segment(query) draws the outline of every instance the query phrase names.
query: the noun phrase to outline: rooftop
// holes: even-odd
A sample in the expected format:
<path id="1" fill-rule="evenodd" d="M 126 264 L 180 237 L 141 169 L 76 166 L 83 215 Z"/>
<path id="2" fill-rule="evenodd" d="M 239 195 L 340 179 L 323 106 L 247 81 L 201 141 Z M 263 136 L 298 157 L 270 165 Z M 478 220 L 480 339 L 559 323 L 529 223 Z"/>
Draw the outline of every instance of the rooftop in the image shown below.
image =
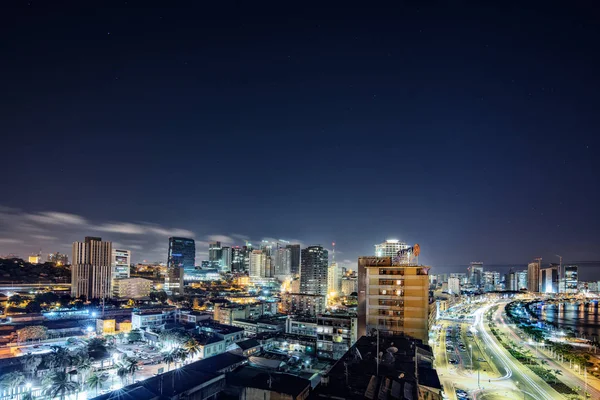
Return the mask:
<path id="1" fill-rule="evenodd" d="M 255 339 L 248 339 L 246 340 L 235 343 L 243 350 L 245 350 L 260 346 L 260 343 Z"/>
<path id="2" fill-rule="evenodd" d="M 289 395 L 296 397 L 305 391 L 310 389 L 311 384 L 309 380 L 294 375 L 274 372 L 267 372 L 261 369 L 249 366 L 243 366 L 227 374 L 227 385 L 256 388 Z"/>

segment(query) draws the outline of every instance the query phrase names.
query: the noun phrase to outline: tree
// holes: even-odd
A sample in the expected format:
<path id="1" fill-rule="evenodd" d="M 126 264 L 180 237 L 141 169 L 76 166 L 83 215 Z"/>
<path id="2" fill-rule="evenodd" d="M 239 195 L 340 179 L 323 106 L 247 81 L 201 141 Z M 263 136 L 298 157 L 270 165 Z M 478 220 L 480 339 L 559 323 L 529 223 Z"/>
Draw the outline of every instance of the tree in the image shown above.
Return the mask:
<path id="1" fill-rule="evenodd" d="M 129 371 L 127 367 L 123 364 L 122 364 L 118 367 L 117 371 L 117 375 L 121 380 L 123 386 L 127 385 L 126 384 L 127 375 L 129 374 Z"/>
<path id="2" fill-rule="evenodd" d="M 138 363 L 138 359 L 131 357 L 126 357 L 124 361 L 124 365 L 127 369 L 129 373 L 132 377 L 132 382 L 136 381 L 135 380 L 135 374 L 139 369 Z"/>
<path id="3" fill-rule="evenodd" d="M 142 340 L 142 335 L 139 329 L 134 329 L 130 331 L 128 335 L 128 340 L 130 343 L 135 342 L 137 342 Z"/>
<path id="4" fill-rule="evenodd" d="M 66 368 L 71 365 L 71 357 L 69 352 L 66 348 L 58 346 L 52 346 L 52 352 L 48 356 L 47 362 L 49 367 L 52 369 L 62 369 L 66 374 Z"/>
<path id="5" fill-rule="evenodd" d="M 168 300 L 168 296 L 166 292 L 164 291 L 159 291 L 157 292 L 156 293 L 156 299 L 162 303 L 164 303 Z"/>
<path id="6" fill-rule="evenodd" d="M 47 339 L 47 327 L 39 325 L 35 325 L 33 326 L 28 326 L 17 330 L 17 336 L 19 342 L 25 342 L 31 340 L 43 340 Z"/>
<path id="7" fill-rule="evenodd" d="M 76 382 L 72 382 L 69 378 L 69 376 L 66 372 L 62 371 L 55 371 L 45 376 L 42 382 L 43 393 L 51 399 L 58 396 L 60 400 L 64 400 L 67 395 L 77 392 L 78 388 L 78 384 Z"/>
<path id="8" fill-rule="evenodd" d="M 21 394 L 20 400 L 35 400 L 35 399 L 31 391 L 32 390 L 29 390 Z"/>
<path id="9" fill-rule="evenodd" d="M 17 294 L 14 294 L 8 298 L 8 302 L 16 306 L 17 306 L 22 303 L 25 299 L 21 296 Z"/>
<path id="10" fill-rule="evenodd" d="M 181 363 L 179 364 L 182 365 L 189 355 L 189 353 L 186 349 L 182 348 L 176 348 L 175 351 L 177 360 Z"/>
<path id="11" fill-rule="evenodd" d="M 32 301 L 30 301 L 25 307 L 27 313 L 40 313 L 42 310 L 41 305 L 37 302 L 34 300 Z"/>
<path id="12" fill-rule="evenodd" d="M 3 375 L 0 379 L 0 387 L 9 392 L 12 397 L 17 388 L 23 384 L 25 380 L 25 376 L 20 372 L 10 372 Z"/>
<path id="13" fill-rule="evenodd" d="M 37 370 L 42 361 L 41 357 L 37 355 L 27 355 L 19 359 L 22 365 L 23 370 L 30 378 L 34 378 L 37 372 Z"/>
<path id="14" fill-rule="evenodd" d="M 170 371 L 170 365 L 175 362 L 176 362 L 178 358 L 177 357 L 176 349 L 173 349 L 173 350 L 166 352 L 163 356 L 163 362 L 167 363 L 167 371 Z"/>
<path id="15" fill-rule="evenodd" d="M 79 382 L 83 390 L 83 388 L 89 372 L 93 368 L 91 359 L 87 352 L 82 352 L 77 355 L 75 365 L 78 376 Z"/>
<path id="16" fill-rule="evenodd" d="M 88 378 L 86 382 L 87 388 L 95 390 L 96 396 L 98 395 L 98 390 L 102 388 L 102 384 L 107 380 L 107 376 L 96 373 L 92 373 Z"/>
<path id="17" fill-rule="evenodd" d="M 200 353 L 201 349 L 201 348 L 198 342 L 195 338 L 191 337 L 183 344 L 184 348 L 192 358 L 193 359 L 196 355 Z"/>

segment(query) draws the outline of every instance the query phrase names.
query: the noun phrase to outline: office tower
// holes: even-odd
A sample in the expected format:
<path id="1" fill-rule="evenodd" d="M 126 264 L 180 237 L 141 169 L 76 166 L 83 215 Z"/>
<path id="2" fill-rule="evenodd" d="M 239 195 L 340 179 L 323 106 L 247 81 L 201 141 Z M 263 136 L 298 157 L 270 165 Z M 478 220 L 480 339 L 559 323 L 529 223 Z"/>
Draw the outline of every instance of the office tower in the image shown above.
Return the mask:
<path id="1" fill-rule="evenodd" d="M 35 254 L 37 255 L 30 255 L 28 258 L 28 262 L 32 264 L 39 264 L 41 261 L 41 255 L 39 254 Z"/>
<path id="2" fill-rule="evenodd" d="M 271 243 L 265 240 L 263 240 L 261 244 L 261 250 L 265 258 L 265 262 L 264 271 L 263 277 L 269 278 L 274 277 L 274 261 L 273 257 L 274 253 L 273 247 Z"/>
<path id="3" fill-rule="evenodd" d="M 167 262 L 167 272 L 165 282 L 165 290 L 183 293 L 184 282 L 183 277 L 186 271 L 191 275 L 193 275 L 195 268 L 195 242 L 193 239 L 178 237 L 171 237 L 169 240 L 169 246 Z"/>
<path id="4" fill-rule="evenodd" d="M 449 293 L 454 294 L 460 295 L 461 294 L 460 283 L 460 279 L 455 277 L 452 277 L 448 278 L 448 289 Z"/>
<path id="5" fill-rule="evenodd" d="M 71 288 L 71 296 L 76 297 L 84 296 L 89 300 L 96 298 L 100 299 L 104 298 L 111 297 L 112 269 L 111 263 L 112 253 L 112 243 L 104 241 L 98 237 L 85 237 L 85 242 L 74 242 L 72 247 Z"/>
<path id="6" fill-rule="evenodd" d="M 527 276 L 528 276 L 527 286 L 527 290 L 531 292 L 535 292 L 536 293 L 540 291 L 540 275 L 541 259 L 537 259 L 533 262 L 528 264 Z"/>
<path id="7" fill-rule="evenodd" d="M 209 261 L 215 261 L 221 263 L 222 261 L 222 249 L 221 242 L 217 241 L 209 244 Z"/>
<path id="8" fill-rule="evenodd" d="M 301 250 L 300 284 L 300 292 L 306 294 L 312 294 L 325 296 L 327 295 L 328 273 L 328 251 L 319 245 L 311 246 Z"/>
<path id="9" fill-rule="evenodd" d="M 226 272 L 230 272 L 231 270 L 232 258 L 232 248 L 230 247 L 222 247 L 221 252 L 222 254 L 221 259 L 221 263 L 222 271 Z"/>
<path id="10" fill-rule="evenodd" d="M 137 299 L 147 297 L 149 296 L 153 286 L 152 280 L 140 278 L 123 278 L 113 280 L 113 295 L 116 297 L 128 299 Z"/>
<path id="11" fill-rule="evenodd" d="M 563 268 L 564 271 L 565 293 L 573 294 L 578 292 L 578 265 L 564 265 Z"/>
<path id="12" fill-rule="evenodd" d="M 112 278 L 115 279 L 130 278 L 131 253 L 129 250 L 125 250 L 113 249 L 111 263 L 113 271 L 112 272 Z"/>
<path id="13" fill-rule="evenodd" d="M 468 268 L 467 276 L 470 284 L 475 286 L 479 288 L 481 286 L 483 278 L 483 262 L 471 262 Z"/>
<path id="14" fill-rule="evenodd" d="M 68 265 L 69 263 L 68 255 L 57 252 L 49 254 L 47 260 L 54 263 L 58 266 Z"/>
<path id="15" fill-rule="evenodd" d="M 291 250 L 286 247 L 280 247 L 275 250 L 273 257 L 272 257 L 274 265 L 274 275 L 278 280 L 283 281 L 291 279 Z"/>
<path id="16" fill-rule="evenodd" d="M 235 273 L 241 273 L 247 271 L 246 258 L 247 248 L 246 246 L 242 247 L 236 246 L 232 248 L 231 265 L 231 271 Z"/>
<path id="17" fill-rule="evenodd" d="M 541 269 L 540 272 L 540 289 L 541 293 L 558 293 L 558 266 L 550 264 L 550 267 Z"/>
<path id="18" fill-rule="evenodd" d="M 291 244 L 293 245 L 287 245 L 286 248 L 290 249 L 290 264 L 291 272 L 292 276 L 296 276 L 299 275 L 300 271 L 300 264 L 301 252 L 300 245 L 296 244 Z"/>
<path id="19" fill-rule="evenodd" d="M 250 258 L 249 274 L 250 278 L 255 279 L 265 278 L 266 256 L 262 250 L 253 250 L 250 254 L 249 260 Z"/>
<path id="20" fill-rule="evenodd" d="M 429 295 L 428 288 L 429 284 L 428 267 L 393 263 L 393 257 L 377 257 L 370 256 L 358 258 L 358 337 L 362 336 L 377 328 L 382 335 L 394 335 L 405 334 L 424 341 L 428 341 L 429 313 Z"/>

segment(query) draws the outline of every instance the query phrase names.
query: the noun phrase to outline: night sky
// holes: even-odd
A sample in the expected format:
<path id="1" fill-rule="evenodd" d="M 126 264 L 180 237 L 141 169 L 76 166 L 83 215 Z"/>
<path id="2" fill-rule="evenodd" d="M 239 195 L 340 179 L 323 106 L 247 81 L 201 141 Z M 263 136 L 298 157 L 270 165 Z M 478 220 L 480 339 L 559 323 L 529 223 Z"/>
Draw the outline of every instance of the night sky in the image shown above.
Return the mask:
<path id="1" fill-rule="evenodd" d="M 600 260 L 599 161 L 600 25 L 593 1 L 563 2 L 564 8 L 552 8 L 554 2 L 501 2 L 423 1 L 418 5 L 373 6 L 370 2 L 267 2 L 39 1 L 4 1 L 1 7 L 0 118 L 1 147 L 0 254 L 62 251 L 70 254 L 70 242 L 95 234 L 133 251 L 135 260 L 166 260 L 168 235 L 194 236 L 200 259 L 206 257 L 208 240 L 219 239 L 228 244 L 275 238 L 329 246 L 335 240 L 339 260 L 352 267 L 358 255 L 373 254 L 374 244 L 390 237 L 421 244 L 421 261 L 441 269 L 479 259 L 490 264 L 525 263 L 540 255 L 547 262 L 557 262 L 556 253 L 568 260 Z"/>

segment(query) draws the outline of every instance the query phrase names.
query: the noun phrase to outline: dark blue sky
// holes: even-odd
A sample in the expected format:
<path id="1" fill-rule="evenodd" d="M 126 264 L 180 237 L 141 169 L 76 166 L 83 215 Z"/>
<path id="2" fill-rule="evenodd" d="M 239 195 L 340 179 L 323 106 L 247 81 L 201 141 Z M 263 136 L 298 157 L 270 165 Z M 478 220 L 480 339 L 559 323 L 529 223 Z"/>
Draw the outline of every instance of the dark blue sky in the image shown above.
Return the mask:
<path id="1" fill-rule="evenodd" d="M 364 7 L 369 3 L 291 3 L 176 2 L 129 1 L 107 2 L 96 8 L 89 2 L 12 1 L 2 5 L 0 31 L 2 39 L 0 130 L 3 163 L 0 220 L 0 253 L 63 250 L 86 234 L 97 234 L 134 249 L 136 258 L 166 259 L 167 236 L 173 232 L 193 234 L 201 245 L 220 234 L 241 244 L 243 236 L 255 241 L 267 237 L 299 240 L 306 244 L 336 242 L 341 258 L 352 264 L 358 255 L 372 253 L 374 244 L 391 236 L 422 245 L 422 261 L 439 267 L 479 260 L 489 263 L 525 263 L 537 255 L 554 262 L 556 252 L 571 260 L 600 259 L 599 164 L 599 30 L 593 2 L 574 2 L 555 8 L 549 3 L 433 1 L 418 5 Z"/>

